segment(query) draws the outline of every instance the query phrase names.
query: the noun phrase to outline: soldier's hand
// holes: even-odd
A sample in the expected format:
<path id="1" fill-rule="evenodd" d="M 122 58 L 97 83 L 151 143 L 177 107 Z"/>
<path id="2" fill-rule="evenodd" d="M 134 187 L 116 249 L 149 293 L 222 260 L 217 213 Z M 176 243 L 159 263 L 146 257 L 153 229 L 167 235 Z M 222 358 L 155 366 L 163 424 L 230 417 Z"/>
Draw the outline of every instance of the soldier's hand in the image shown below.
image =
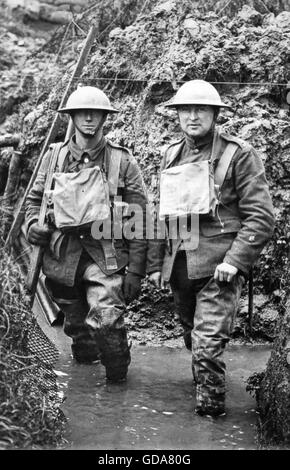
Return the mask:
<path id="1" fill-rule="evenodd" d="M 237 274 L 238 270 L 237 268 L 227 263 L 222 263 L 217 266 L 214 274 L 214 278 L 216 281 L 223 282 L 231 282 L 234 276 Z"/>
<path id="2" fill-rule="evenodd" d="M 156 271 L 158 272 L 151 273 L 148 278 L 149 282 L 155 286 L 157 288 L 165 289 L 165 283 L 162 277 L 162 273 L 160 271 Z"/>
<path id="3" fill-rule="evenodd" d="M 53 231 L 53 229 L 48 227 L 47 223 L 42 227 L 40 227 L 38 223 L 33 223 L 30 227 L 28 232 L 28 236 L 27 238 L 29 242 L 30 243 L 34 245 L 45 246 L 49 243 L 51 235 Z"/>
<path id="4" fill-rule="evenodd" d="M 129 272 L 128 272 L 125 277 L 123 286 L 123 290 L 126 303 L 129 303 L 138 297 L 140 293 L 141 289 L 141 283 L 142 277 L 137 274 Z"/>

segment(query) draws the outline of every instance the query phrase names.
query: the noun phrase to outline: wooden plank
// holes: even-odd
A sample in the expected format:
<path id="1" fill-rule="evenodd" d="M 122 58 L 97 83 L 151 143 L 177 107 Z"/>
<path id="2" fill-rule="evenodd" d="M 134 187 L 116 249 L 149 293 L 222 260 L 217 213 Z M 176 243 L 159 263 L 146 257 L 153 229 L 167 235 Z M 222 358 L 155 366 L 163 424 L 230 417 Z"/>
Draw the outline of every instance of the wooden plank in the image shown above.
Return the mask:
<path id="1" fill-rule="evenodd" d="M 252 336 L 253 316 L 253 269 L 251 268 L 249 272 L 248 289 L 248 318 L 249 332 L 250 336 Z"/>

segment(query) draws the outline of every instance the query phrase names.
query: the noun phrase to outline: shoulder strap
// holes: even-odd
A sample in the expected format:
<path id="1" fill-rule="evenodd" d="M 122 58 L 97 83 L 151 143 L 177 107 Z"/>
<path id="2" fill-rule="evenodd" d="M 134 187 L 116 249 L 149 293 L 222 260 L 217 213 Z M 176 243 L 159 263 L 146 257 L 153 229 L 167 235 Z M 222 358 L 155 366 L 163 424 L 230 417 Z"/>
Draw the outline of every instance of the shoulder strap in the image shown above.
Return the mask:
<path id="1" fill-rule="evenodd" d="M 52 150 L 47 171 L 47 174 L 44 187 L 44 192 L 42 202 L 40 209 L 38 224 L 42 226 L 44 224 L 45 220 L 46 211 L 47 205 L 47 194 L 45 193 L 51 189 L 53 177 L 53 173 L 54 173 L 59 153 L 61 148 L 63 144 L 61 143 L 55 143 L 57 144 L 52 144 L 50 147 Z"/>
<path id="2" fill-rule="evenodd" d="M 121 160 L 123 152 L 122 149 L 115 149 L 114 147 L 110 148 L 106 145 L 105 152 L 105 161 L 108 166 L 107 175 L 109 190 L 109 195 L 111 204 L 117 194 Z M 106 267 L 109 270 L 116 270 L 118 267 L 115 248 L 114 244 L 114 240 L 110 239 L 111 240 L 102 239 L 102 246 L 104 254 Z M 112 212 L 112 205 L 111 210 Z M 112 214 L 113 217 L 113 211 Z"/>
<path id="3" fill-rule="evenodd" d="M 215 184 L 219 185 L 220 189 L 223 184 L 226 174 L 232 159 L 236 151 L 239 147 L 238 144 L 230 142 L 226 147 L 223 153 L 219 159 L 218 162 L 215 172 L 214 177 Z"/>
<path id="4" fill-rule="evenodd" d="M 58 157 L 57 161 L 56 168 L 58 172 L 62 172 L 63 170 L 64 165 L 66 157 L 67 157 L 69 151 L 67 145 L 65 145 L 59 149 Z"/>
<path id="5" fill-rule="evenodd" d="M 117 192 L 119 177 L 121 160 L 123 151 L 121 149 L 116 151 L 114 148 L 112 148 L 109 155 L 108 181 L 109 187 L 109 191 L 110 197 L 113 197 L 117 195 Z"/>

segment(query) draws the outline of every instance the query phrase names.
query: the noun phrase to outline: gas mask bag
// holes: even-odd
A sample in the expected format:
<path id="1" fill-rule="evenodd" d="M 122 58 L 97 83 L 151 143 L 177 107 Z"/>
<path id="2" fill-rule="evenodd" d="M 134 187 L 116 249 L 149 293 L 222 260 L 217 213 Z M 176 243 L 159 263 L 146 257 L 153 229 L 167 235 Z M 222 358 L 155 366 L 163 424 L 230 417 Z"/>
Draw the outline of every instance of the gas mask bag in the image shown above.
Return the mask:
<path id="1" fill-rule="evenodd" d="M 161 172 L 160 187 L 160 207 L 159 216 L 161 220 L 167 217 L 177 217 L 189 214 L 210 214 L 214 213 L 217 205 L 218 186 L 214 184 L 214 178 L 210 170 L 210 163 L 209 160 L 183 164 L 166 169 Z"/>
<path id="2" fill-rule="evenodd" d="M 55 224 L 57 228 L 68 228 L 79 227 L 86 224 L 101 220 L 106 220 L 110 215 L 110 209 L 109 190 L 107 181 L 103 172 L 98 166 L 91 168 L 83 169 L 75 173 L 54 173 L 54 188 L 51 192 L 51 197 L 53 205 Z"/>

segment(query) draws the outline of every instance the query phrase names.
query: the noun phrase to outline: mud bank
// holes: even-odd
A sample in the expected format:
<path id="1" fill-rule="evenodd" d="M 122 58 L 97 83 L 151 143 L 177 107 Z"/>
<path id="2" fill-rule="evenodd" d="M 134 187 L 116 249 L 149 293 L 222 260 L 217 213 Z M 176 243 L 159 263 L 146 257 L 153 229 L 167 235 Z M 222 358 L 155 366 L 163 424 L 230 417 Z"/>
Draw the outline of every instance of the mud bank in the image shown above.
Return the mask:
<path id="1" fill-rule="evenodd" d="M 213 10 L 213 3 L 208 1 L 208 8 L 198 6 L 197 2 L 151 1 L 144 10 L 137 2 L 131 13 L 132 24 L 126 28 L 121 16 L 106 31 L 95 43 L 90 61 L 79 81 L 99 86 L 105 90 L 121 111 L 118 117 L 107 123 L 108 137 L 133 151 L 142 168 L 151 201 L 156 203 L 156 180 L 162 150 L 166 144 L 180 135 L 175 113 L 162 107 L 162 103 L 169 99 L 182 81 L 198 77 L 215 82 L 225 101 L 233 104 L 234 112 L 225 111 L 221 114 L 219 123 L 224 129 L 252 142 L 263 158 L 275 205 L 277 225 L 274 238 L 262 255 L 255 269 L 255 289 L 254 338 L 273 340 L 280 302 L 285 290 L 284 272 L 288 261 L 287 248 L 289 241 L 289 167 L 288 154 L 290 142 L 289 109 L 285 85 L 289 76 L 288 52 L 289 48 L 289 12 L 278 10 L 279 6 L 253 9 L 254 1 L 242 8 L 239 2 L 234 2 L 235 8 L 222 10 L 222 3 Z M 18 201 L 28 181 L 80 48 L 83 38 L 80 30 L 73 38 L 71 30 L 65 38 L 65 29 L 58 29 L 50 41 L 34 32 L 21 39 L 6 29 L 5 39 L 13 61 L 4 73 L 0 88 L 2 125 L 0 132 L 20 133 L 24 137 L 21 147 L 21 174 L 17 194 Z M 130 309 L 129 316 L 132 326 L 142 330 L 148 318 L 153 315 L 151 306 L 161 309 L 161 317 L 173 335 L 177 327 L 174 318 L 172 299 L 167 292 L 162 296 L 145 285 L 140 301 Z M 247 334 L 246 295 L 245 291 L 235 332 L 236 337 Z M 10 160 L 9 151 L 2 151 L 0 173 L 5 184 Z M 97 21 L 95 12 L 91 12 L 80 20 L 81 27 Z M 63 138 L 66 124 L 65 119 L 59 130 L 59 139 Z M 127 12 L 128 2 L 119 2 L 119 8 Z M 109 20 L 103 13 L 104 25 Z M 1 28 L 5 32 L 6 25 L 3 21 Z M 170 313 L 163 316 L 163 309 Z"/>
<path id="2" fill-rule="evenodd" d="M 261 443 L 265 445 L 272 443 L 280 443 L 290 446 L 290 303 L 288 301 L 285 307 L 285 314 L 280 318 L 278 326 L 278 334 L 273 346 L 272 353 L 265 372 L 259 377 L 258 388 L 256 394 L 258 406 L 260 412 L 258 429 Z"/>

